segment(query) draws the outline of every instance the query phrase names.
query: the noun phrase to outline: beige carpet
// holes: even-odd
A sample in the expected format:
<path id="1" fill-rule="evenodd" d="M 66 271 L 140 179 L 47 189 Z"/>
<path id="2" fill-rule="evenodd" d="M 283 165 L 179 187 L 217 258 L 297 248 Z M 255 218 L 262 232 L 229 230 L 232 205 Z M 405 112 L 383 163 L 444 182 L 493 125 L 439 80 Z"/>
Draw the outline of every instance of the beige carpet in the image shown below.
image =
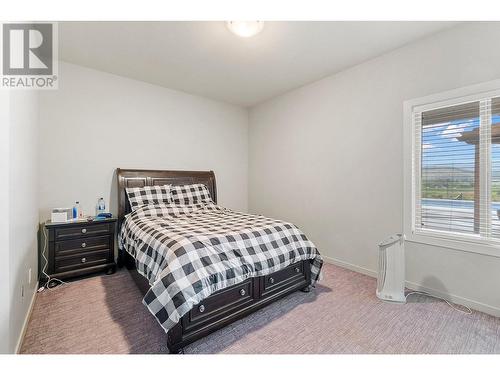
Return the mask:
<path id="1" fill-rule="evenodd" d="M 185 353 L 500 353 L 500 319 L 478 312 L 468 315 L 455 311 L 442 301 L 426 297 L 411 296 L 409 304 L 401 305 L 380 302 L 374 295 L 376 280 L 332 265 L 324 265 L 324 279 L 316 289 L 308 294 L 297 292 L 187 347 Z M 167 353 L 165 334 L 141 302 L 141 296 L 130 275 L 125 269 L 113 275 L 93 277 L 81 280 L 38 294 L 33 312 L 21 350 L 22 353 Z"/>

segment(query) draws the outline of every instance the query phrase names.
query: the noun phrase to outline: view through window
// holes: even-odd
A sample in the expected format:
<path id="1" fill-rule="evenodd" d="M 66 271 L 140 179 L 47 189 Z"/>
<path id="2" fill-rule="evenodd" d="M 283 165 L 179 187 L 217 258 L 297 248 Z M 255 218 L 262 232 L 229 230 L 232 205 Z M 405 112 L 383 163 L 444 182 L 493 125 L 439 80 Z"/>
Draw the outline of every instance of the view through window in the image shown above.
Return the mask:
<path id="1" fill-rule="evenodd" d="M 492 223 L 491 233 L 492 237 L 500 238 L 500 161 L 500 98 L 493 98 L 491 101 L 491 225 Z"/>
<path id="2" fill-rule="evenodd" d="M 442 108 L 438 108 L 414 114 L 417 137 L 417 159 L 418 187 L 415 211 L 415 225 L 417 230 L 427 230 L 492 238 L 500 238 L 500 98 L 486 98 L 481 100 Z"/>

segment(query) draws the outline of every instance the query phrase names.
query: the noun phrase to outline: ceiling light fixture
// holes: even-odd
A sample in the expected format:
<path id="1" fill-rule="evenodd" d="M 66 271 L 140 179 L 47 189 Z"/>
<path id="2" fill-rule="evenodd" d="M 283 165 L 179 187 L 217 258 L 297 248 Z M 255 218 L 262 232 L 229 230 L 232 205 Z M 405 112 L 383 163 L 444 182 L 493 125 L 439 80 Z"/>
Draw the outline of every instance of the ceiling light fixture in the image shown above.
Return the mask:
<path id="1" fill-rule="evenodd" d="M 251 37 L 261 32 L 264 26 L 264 21 L 227 21 L 227 25 L 228 29 L 236 35 L 242 37 Z"/>

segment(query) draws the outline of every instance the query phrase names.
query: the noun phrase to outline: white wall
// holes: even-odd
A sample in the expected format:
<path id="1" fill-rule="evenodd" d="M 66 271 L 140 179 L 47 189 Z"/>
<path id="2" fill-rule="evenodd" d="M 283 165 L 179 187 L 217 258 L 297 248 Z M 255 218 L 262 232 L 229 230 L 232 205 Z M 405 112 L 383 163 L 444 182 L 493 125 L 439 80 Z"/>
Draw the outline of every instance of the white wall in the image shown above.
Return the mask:
<path id="1" fill-rule="evenodd" d="M 472 23 L 458 26 L 369 61 L 251 108 L 249 119 L 249 211 L 293 221 L 307 233 L 326 257 L 369 273 L 377 269 L 377 243 L 389 234 L 403 231 L 403 101 L 500 77 L 500 49 L 494 47 L 500 38 L 500 23 Z M 500 258 L 408 243 L 407 248 L 407 279 L 413 287 L 420 286 L 468 303 L 477 308 L 500 315 Z"/>
<path id="2" fill-rule="evenodd" d="M 78 199 L 87 214 L 94 214 L 96 200 L 102 196 L 110 206 L 112 212 L 116 213 L 116 179 L 114 172 L 116 168 L 211 170 L 216 172 L 219 204 L 238 210 L 247 211 L 247 152 L 248 148 L 247 139 L 248 114 L 245 109 L 230 105 L 67 63 L 59 63 L 59 90 L 45 91 L 40 96 L 40 164 L 41 176 L 40 217 L 42 221 L 50 217 L 50 211 L 52 207 L 71 206 Z"/>
<path id="3" fill-rule="evenodd" d="M 0 101 L 1 122 L 0 147 L 0 164 L 3 178 L 0 193 L 1 214 L 0 219 L 1 256 L 0 281 L 1 288 L 0 295 L 1 306 L 0 311 L 0 352 L 12 353 L 16 350 L 36 288 L 37 258 L 38 200 L 38 94 L 34 91 L 1 92 Z M 33 273 L 31 283 L 28 279 L 28 271 L 31 267 Z"/>
<path id="4" fill-rule="evenodd" d="M 0 214 L 0 259 L 2 259 L 0 265 L 0 353 L 10 353 L 10 276 L 9 268 L 10 249 L 9 242 L 10 238 L 9 233 L 9 206 L 10 154 L 10 149 L 9 145 L 10 137 L 10 96 L 8 91 L 4 90 L 0 92 L 0 172 L 2 176 L 2 184 L 0 184 Z"/>
<path id="5" fill-rule="evenodd" d="M 10 108 L 10 195 L 10 254 L 9 265 L 10 269 L 11 311 L 10 321 L 11 333 L 11 348 L 15 348 L 19 343 L 19 336 L 23 327 L 36 288 L 38 256 L 38 242 L 39 174 L 39 167 L 38 160 L 39 156 L 38 107 L 38 92 L 31 91 L 11 91 Z M 32 273 L 31 282 L 28 278 L 29 268 Z"/>

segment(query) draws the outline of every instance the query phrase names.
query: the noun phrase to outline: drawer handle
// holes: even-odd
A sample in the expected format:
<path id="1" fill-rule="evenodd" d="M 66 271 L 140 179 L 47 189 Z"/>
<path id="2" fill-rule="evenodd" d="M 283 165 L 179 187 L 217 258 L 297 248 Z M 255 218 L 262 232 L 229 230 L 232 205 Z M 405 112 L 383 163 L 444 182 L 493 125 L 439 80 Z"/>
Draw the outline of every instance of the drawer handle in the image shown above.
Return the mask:
<path id="1" fill-rule="evenodd" d="M 202 303 L 202 305 L 200 305 L 198 309 L 200 313 L 203 313 L 205 311 L 205 307 Z"/>
<path id="2" fill-rule="evenodd" d="M 300 268 L 299 267 L 295 267 L 295 271 L 296 273 L 300 273 Z"/>
<path id="3" fill-rule="evenodd" d="M 270 277 L 269 279 L 269 283 L 271 284 L 274 284 L 275 281 L 274 278 Z"/>
<path id="4" fill-rule="evenodd" d="M 86 261 L 87 261 L 85 257 L 81 259 L 81 263 L 86 263 Z"/>
<path id="5" fill-rule="evenodd" d="M 246 294 L 246 290 L 245 289 L 241 289 L 239 292 L 239 293 L 241 296 L 245 296 Z"/>
<path id="6" fill-rule="evenodd" d="M 86 243 L 84 241 L 81 245 L 82 248 L 85 248 L 86 247 Z"/>
<path id="7" fill-rule="evenodd" d="M 86 227 L 85 229 L 84 227 L 81 231 L 81 233 L 85 234 L 87 231 Z"/>

